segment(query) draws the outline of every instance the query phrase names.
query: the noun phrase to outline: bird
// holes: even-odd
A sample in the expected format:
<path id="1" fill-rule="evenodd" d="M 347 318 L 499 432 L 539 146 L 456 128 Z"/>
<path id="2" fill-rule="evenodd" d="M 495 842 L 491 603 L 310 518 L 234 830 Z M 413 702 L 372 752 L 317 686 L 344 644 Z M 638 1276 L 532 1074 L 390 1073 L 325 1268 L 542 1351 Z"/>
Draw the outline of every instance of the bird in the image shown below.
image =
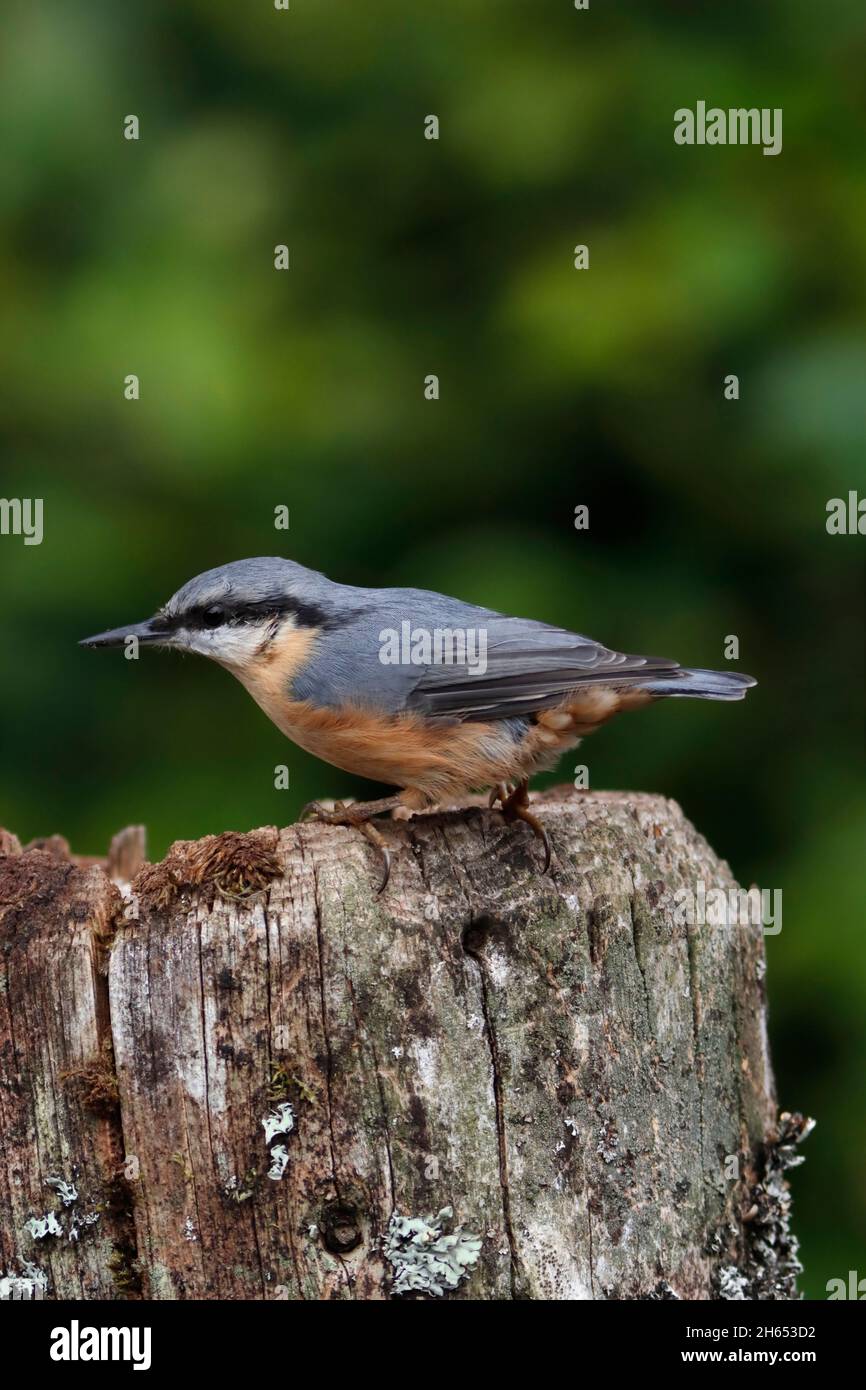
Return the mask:
<path id="1" fill-rule="evenodd" d="M 80 646 L 95 648 L 146 644 L 192 652 L 213 660 L 234 675 L 280 731 L 301 748 L 342 770 L 397 789 L 392 795 L 365 802 L 309 803 L 300 815 L 360 830 L 382 855 L 381 893 L 390 879 L 390 850 L 372 818 L 385 813 L 408 815 L 452 802 L 471 792 L 487 792 L 507 822 L 524 821 L 543 845 L 543 874 L 551 867 L 551 842 L 546 829 L 529 805 L 529 778 L 554 767 L 562 755 L 618 713 L 668 697 L 739 701 L 756 682 L 750 675 L 684 667 L 672 660 L 617 652 L 592 639 L 545 622 L 511 616 L 431 591 L 411 588 L 370 588 L 340 583 L 285 557 L 258 557 L 228 562 L 189 579 L 150 619 L 83 638 Z"/>

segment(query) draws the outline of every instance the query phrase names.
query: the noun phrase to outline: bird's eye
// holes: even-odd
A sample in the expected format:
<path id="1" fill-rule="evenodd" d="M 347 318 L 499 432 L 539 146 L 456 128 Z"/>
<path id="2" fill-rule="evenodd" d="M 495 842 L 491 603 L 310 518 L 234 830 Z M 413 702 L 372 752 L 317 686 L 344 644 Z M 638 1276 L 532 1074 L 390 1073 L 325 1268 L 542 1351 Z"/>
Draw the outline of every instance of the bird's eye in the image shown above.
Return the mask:
<path id="1" fill-rule="evenodd" d="M 218 605 L 212 605 L 204 610 L 202 617 L 203 625 L 207 628 L 215 628 L 223 624 L 226 616 L 225 610 Z"/>

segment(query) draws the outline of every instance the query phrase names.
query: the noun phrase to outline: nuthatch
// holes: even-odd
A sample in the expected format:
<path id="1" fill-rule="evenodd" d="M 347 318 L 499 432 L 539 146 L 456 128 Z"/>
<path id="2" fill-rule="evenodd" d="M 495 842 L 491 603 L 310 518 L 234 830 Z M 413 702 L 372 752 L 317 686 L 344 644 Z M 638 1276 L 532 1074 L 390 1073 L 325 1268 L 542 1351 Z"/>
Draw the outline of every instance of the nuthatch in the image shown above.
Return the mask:
<path id="1" fill-rule="evenodd" d="M 302 748 L 344 771 L 401 788 L 396 795 L 328 810 L 313 802 L 307 809 L 326 822 L 358 828 L 384 853 L 383 889 L 391 869 L 387 848 L 369 818 L 385 811 L 418 810 L 490 787 L 490 805 L 499 800 L 506 821 L 523 820 L 543 842 L 545 873 L 552 853 L 546 830 L 529 808 L 528 781 L 616 713 L 671 695 L 737 701 L 755 681 L 750 675 L 683 668 L 671 660 L 617 653 L 584 636 L 533 620 L 511 617 L 432 592 L 413 589 L 370 589 L 340 584 L 285 558 L 269 557 L 232 562 L 192 578 L 150 620 L 83 639 L 87 647 L 124 645 L 128 639 L 195 652 L 215 660 L 236 676 L 279 729 Z"/>

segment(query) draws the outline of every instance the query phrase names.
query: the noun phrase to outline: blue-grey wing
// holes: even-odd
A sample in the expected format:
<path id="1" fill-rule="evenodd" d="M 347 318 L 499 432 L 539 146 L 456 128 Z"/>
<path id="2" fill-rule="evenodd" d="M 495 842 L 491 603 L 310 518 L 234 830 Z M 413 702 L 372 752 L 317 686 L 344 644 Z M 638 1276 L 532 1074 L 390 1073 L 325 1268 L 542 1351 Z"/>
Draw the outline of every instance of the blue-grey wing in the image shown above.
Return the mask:
<path id="1" fill-rule="evenodd" d="M 533 713 L 558 703 L 568 692 L 597 683 L 621 687 L 638 684 L 679 669 L 674 661 L 615 652 L 585 636 L 531 621 L 493 615 L 487 620 L 485 660 L 463 665 L 433 664 L 426 669 L 412 689 L 406 706 L 435 718 L 466 720 L 495 720 Z"/>
<path id="2" fill-rule="evenodd" d="M 413 711 L 441 720 L 480 721 L 512 718 L 550 707 L 575 688 L 593 683 L 628 685 L 679 669 L 676 662 L 615 652 L 587 637 L 535 621 L 511 617 L 424 590 L 366 590 L 341 588 L 341 621 L 320 637 L 308 666 L 294 681 L 293 694 L 321 706 L 361 705 L 388 712 Z M 427 633 L 434 650 L 432 660 L 425 660 L 424 643 L 414 639 Z M 398 660 L 393 660 L 396 634 Z M 402 641 L 408 625 L 410 641 Z"/>
<path id="3" fill-rule="evenodd" d="M 292 693 L 295 699 L 310 701 L 314 706 L 337 708 L 352 705 L 394 714 L 409 709 L 413 689 L 427 672 L 428 664 L 411 659 L 416 644 L 403 641 L 405 625 L 412 633 L 459 627 L 467 629 L 497 615 L 436 593 L 411 589 L 363 589 L 346 586 L 331 586 L 338 589 L 329 622 L 319 634 L 306 667 L 292 681 Z M 395 638 L 398 659 L 394 660 Z"/>

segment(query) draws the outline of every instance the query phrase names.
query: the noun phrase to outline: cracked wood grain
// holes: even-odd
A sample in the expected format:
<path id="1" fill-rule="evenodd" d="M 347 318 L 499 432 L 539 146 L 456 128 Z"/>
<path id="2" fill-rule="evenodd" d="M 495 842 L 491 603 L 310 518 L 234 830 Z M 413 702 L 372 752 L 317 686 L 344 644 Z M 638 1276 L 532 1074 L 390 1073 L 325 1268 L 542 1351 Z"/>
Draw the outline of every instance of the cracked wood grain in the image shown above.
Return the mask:
<path id="1" fill-rule="evenodd" d="M 774 1129 L 775 1101 L 765 1033 L 761 928 L 680 925 L 673 906 L 678 889 L 734 885 L 731 874 L 670 800 L 638 794 L 554 793 L 534 802 L 554 840 L 554 871 L 541 878 L 530 833 L 479 806 L 383 826 L 395 856 L 390 887 L 378 897 L 376 856 L 360 834 L 338 827 L 303 825 L 176 845 L 162 865 L 146 865 L 136 877 L 110 952 L 106 992 L 93 985 L 88 932 L 115 891 L 100 868 L 65 865 L 87 910 L 77 928 L 74 971 L 56 907 L 40 917 L 38 890 L 5 939 L 34 954 L 0 1002 L 15 1065 L 16 1105 L 46 1110 L 41 1095 L 56 1063 L 47 1047 L 74 1059 L 90 1052 L 110 1029 L 119 1098 L 118 1122 L 104 1135 L 51 1108 L 57 1159 L 80 1165 L 133 1160 L 126 1245 L 146 1299 L 380 1299 L 392 1296 L 392 1272 L 381 1249 L 391 1215 L 425 1216 L 451 1205 L 455 1220 L 483 1237 L 480 1258 L 449 1299 L 571 1299 L 661 1296 L 715 1297 L 720 1263 L 737 1264 L 749 1241 L 743 1216 Z M 9 1235 L 40 1188 L 44 1142 L 19 1125 L 14 1161 L 6 1142 L 5 1173 L 29 1160 L 27 1199 L 0 1189 L 0 1246 L 7 1261 L 23 1254 Z M 103 1247 L 83 1241 L 52 1264 L 52 1292 L 91 1297 L 109 1285 Z M 48 988 L 57 989 L 61 957 L 76 1007 L 58 1014 L 47 1044 L 34 1035 L 24 1053 L 11 1036 Z M 273 1178 L 263 1119 L 286 1103 L 293 1115 L 282 1176 Z"/>
<path id="2" fill-rule="evenodd" d="M 72 864 L 60 839 L 23 851 L 14 837 L 0 831 L 0 1273 L 20 1277 L 36 1269 L 47 1281 L 47 1292 L 78 1299 L 109 1298 L 136 1292 L 127 1264 L 134 1256 L 122 1169 L 123 1145 L 119 1115 L 103 1080 L 111 1071 L 107 986 L 99 966 L 120 902 L 119 894 L 100 867 Z M 50 1213 L 60 1233 L 35 1237 L 27 1226 Z M 58 1181 L 77 1194 L 76 1200 L 60 1200 Z"/>

